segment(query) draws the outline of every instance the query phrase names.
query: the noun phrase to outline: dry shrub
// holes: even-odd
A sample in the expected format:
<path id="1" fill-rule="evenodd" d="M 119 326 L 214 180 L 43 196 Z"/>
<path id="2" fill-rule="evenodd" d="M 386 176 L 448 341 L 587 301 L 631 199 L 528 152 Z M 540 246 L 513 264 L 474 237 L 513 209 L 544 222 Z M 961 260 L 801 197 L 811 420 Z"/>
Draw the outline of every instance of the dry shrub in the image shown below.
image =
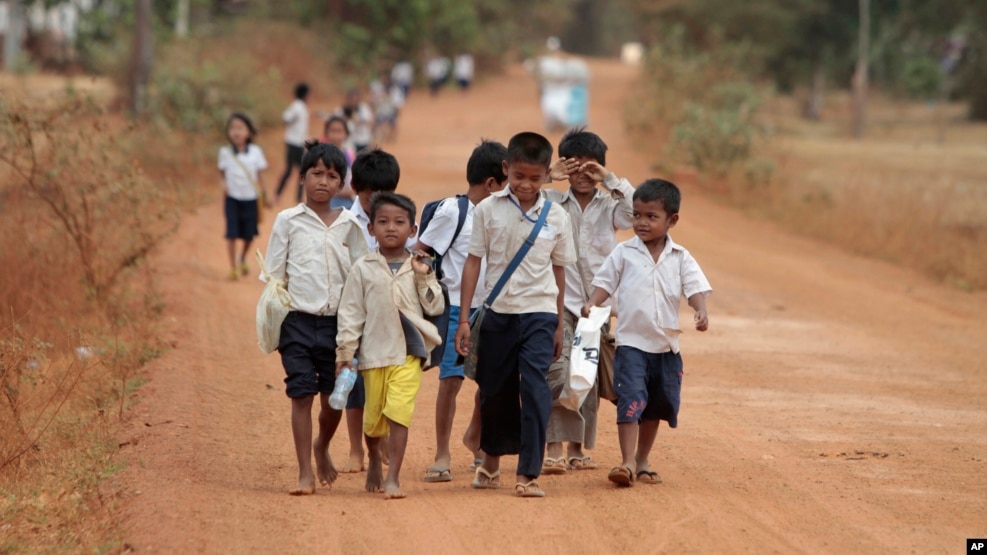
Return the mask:
<path id="1" fill-rule="evenodd" d="M 146 257 L 176 227 L 180 211 L 190 197 L 165 181 L 151 181 L 134 158 L 150 141 L 140 130 L 111 119 L 87 99 L 70 95 L 55 99 L 21 101 L 0 99 L 0 236 L 0 348 L 0 516 L 0 521 L 12 526 L 0 538 L 0 552 L 67 549 L 91 551 L 104 550 L 111 533 L 90 516 L 111 502 L 99 489 L 104 478 L 115 470 L 110 427 L 120 418 L 130 391 L 142 381 L 137 369 L 163 349 L 153 324 L 161 306 Z"/>

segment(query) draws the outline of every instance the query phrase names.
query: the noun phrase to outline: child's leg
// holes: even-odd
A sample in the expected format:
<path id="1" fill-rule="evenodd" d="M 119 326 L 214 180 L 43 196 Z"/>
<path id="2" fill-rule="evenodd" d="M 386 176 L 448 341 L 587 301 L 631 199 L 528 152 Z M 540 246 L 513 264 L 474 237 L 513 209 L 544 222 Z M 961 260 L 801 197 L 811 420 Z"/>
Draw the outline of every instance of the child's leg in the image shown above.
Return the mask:
<path id="1" fill-rule="evenodd" d="M 346 473 L 355 473 L 365 470 L 363 462 L 364 454 L 363 443 L 363 427 L 365 396 L 365 387 L 362 373 L 358 373 L 357 381 L 347 400 L 346 411 L 346 421 L 349 438 L 350 448 L 348 462 L 340 472 Z"/>
<path id="2" fill-rule="evenodd" d="M 547 452 L 543 470 L 544 474 L 564 474 L 566 470 L 566 459 L 563 455 L 563 442 L 570 442 L 577 441 L 582 442 L 584 425 L 579 411 L 574 411 L 562 405 L 560 399 L 568 378 L 572 340 L 576 319 L 570 312 L 566 311 L 563 326 L 563 344 L 560 357 L 550 364 L 547 380 L 552 394 L 552 406 L 547 429 Z"/>
<path id="3" fill-rule="evenodd" d="M 639 422 L 648 403 L 647 372 L 648 366 L 647 353 L 631 347 L 623 346 L 617 348 L 614 363 L 614 381 L 618 400 L 617 411 L 618 436 L 621 452 L 621 464 L 610 471 L 608 477 L 610 481 L 622 486 L 632 486 L 636 467 L 635 458 L 638 441 Z"/>
<path id="4" fill-rule="evenodd" d="M 312 425 L 311 412 L 314 396 L 308 396 L 303 398 L 292 399 L 292 411 L 291 418 L 293 438 L 299 467 L 299 482 L 297 487 L 288 492 L 292 495 L 309 495 L 315 493 L 315 477 L 312 467 Z"/>
<path id="5" fill-rule="evenodd" d="M 660 420 L 642 420 L 639 426 L 635 457 L 634 458 L 635 465 L 634 468 L 636 473 L 640 473 L 643 470 L 650 470 L 648 461 L 649 455 L 653 447 L 659 428 Z"/>
<path id="6" fill-rule="evenodd" d="M 520 452 L 521 420 L 519 401 L 518 354 L 521 335 L 519 315 L 500 314 L 491 310 L 487 312 L 481 325 L 481 341 L 479 349 L 476 380 L 479 388 L 481 425 L 480 430 L 480 445 L 489 461 L 491 455 L 498 457 L 503 455 L 516 454 Z M 537 450 L 543 450 L 544 443 Z"/>
<path id="7" fill-rule="evenodd" d="M 337 472 L 329 454 L 329 445 L 341 419 L 341 412 L 333 409 L 328 404 L 328 394 L 320 392 L 320 410 L 318 418 L 319 426 L 319 433 L 313 445 L 316 463 L 317 476 L 321 485 L 329 486 L 336 480 Z"/>
<path id="8" fill-rule="evenodd" d="M 638 423 L 634 422 L 623 422 L 618 424 L 618 436 L 622 459 L 621 466 L 628 468 L 632 472 L 636 472 L 636 452 L 639 442 L 639 433 L 640 427 Z"/>
<path id="9" fill-rule="evenodd" d="M 474 395 L 474 405 L 469 423 L 462 439 L 463 443 L 474 455 L 474 466 L 479 460 L 481 463 L 484 453 L 480 447 L 480 430 L 481 426 L 480 421 L 480 393 L 478 388 Z"/>
<path id="10" fill-rule="evenodd" d="M 236 239 L 227 239 L 227 250 L 228 258 L 230 265 L 231 271 L 230 275 L 232 279 L 236 279 L 238 275 L 238 268 L 236 258 Z"/>
<path id="11" fill-rule="evenodd" d="M 552 396 L 547 379 L 548 370 L 554 356 L 554 343 L 558 320 L 557 315 L 549 313 L 532 313 L 521 315 L 519 319 L 521 339 L 518 360 L 520 379 L 519 391 L 521 404 L 521 424 L 520 447 L 517 475 L 518 483 L 525 483 L 535 479 L 541 474 L 548 421 L 551 412 Z"/>
<path id="12" fill-rule="evenodd" d="M 387 478 L 384 483 L 385 499 L 397 499 L 407 497 L 400 489 L 399 482 L 400 472 L 407 445 L 409 428 L 401 424 L 388 419 L 390 427 L 389 440 L 389 468 Z"/>
<path id="13" fill-rule="evenodd" d="M 367 451 L 369 455 L 368 460 L 367 475 L 365 485 L 366 491 L 376 493 L 383 491 L 383 479 L 382 460 L 380 450 L 380 438 L 366 435 L 366 441 Z"/>
<path id="14" fill-rule="evenodd" d="M 448 471 L 451 463 L 450 443 L 453 423 L 456 410 L 456 399 L 463 382 L 463 378 L 453 376 L 439 380 L 439 389 L 436 402 L 435 424 L 436 428 L 436 454 L 432 468 L 435 472 Z"/>
<path id="15" fill-rule="evenodd" d="M 241 251 L 240 251 L 238 264 L 237 268 L 241 275 L 242 276 L 247 276 L 249 272 L 249 267 L 246 261 L 252 242 L 252 238 L 243 239 L 243 246 Z"/>

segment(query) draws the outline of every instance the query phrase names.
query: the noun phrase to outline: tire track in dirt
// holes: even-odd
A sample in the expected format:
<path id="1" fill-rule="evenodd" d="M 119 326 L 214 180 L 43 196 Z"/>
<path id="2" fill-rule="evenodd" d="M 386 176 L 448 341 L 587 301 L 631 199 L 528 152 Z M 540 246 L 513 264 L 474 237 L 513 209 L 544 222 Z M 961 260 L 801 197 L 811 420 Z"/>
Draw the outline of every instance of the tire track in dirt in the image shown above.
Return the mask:
<path id="1" fill-rule="evenodd" d="M 948 290 L 912 273 L 790 235 L 712 202 L 685 179 L 682 219 L 672 235 L 694 253 L 714 285 L 709 333 L 686 332 L 682 340 L 686 368 L 680 429 L 660 431 L 652 462 L 666 483 L 615 491 L 606 481 L 606 469 L 619 461 L 613 405 L 602 406 L 596 458 L 603 468 L 540 479 L 549 496 L 542 500 L 514 500 L 510 490 L 476 491 L 470 489 L 469 452 L 455 443 L 452 483 L 423 484 L 420 473 L 433 459 L 436 373 L 426 373 L 413 424 L 403 479 L 409 499 L 390 503 L 362 491 L 363 475 L 343 475 L 332 488 L 305 499 L 286 496 L 296 477 L 279 359 L 261 356 L 255 345 L 253 315 L 260 282 L 226 283 L 220 199 L 189 215 L 158 261 L 166 302 L 166 337 L 176 347 L 147 368 L 150 383 L 140 390 L 121 435 L 129 467 L 119 479 L 128 544 L 142 552 L 363 552 L 458 553 L 469 551 L 566 553 L 739 552 L 955 552 L 966 538 L 987 534 L 987 438 L 987 296 Z M 448 90 L 437 100 L 415 90 L 403 114 L 397 143 L 388 146 L 402 164 L 400 189 L 419 203 L 463 190 L 466 158 L 481 136 L 505 141 L 516 131 L 541 129 L 534 82 L 517 67 L 463 95 Z M 634 145 L 623 133 L 623 105 L 635 72 L 611 62 L 593 61 L 590 123 L 610 146 L 607 165 L 636 184 L 653 174 L 649 162 L 663 145 Z M 273 165 L 267 183 L 280 173 L 280 132 L 269 130 L 261 141 Z M 453 438 L 462 435 L 475 386 L 468 382 L 461 394 Z M 330 452 L 338 462 L 346 452 L 346 430 L 341 426 Z M 855 460 L 831 454 L 858 451 L 889 454 Z M 203 187 L 214 184 L 214 170 L 202 169 Z M 511 475 L 516 459 L 504 459 L 505 475 Z"/>

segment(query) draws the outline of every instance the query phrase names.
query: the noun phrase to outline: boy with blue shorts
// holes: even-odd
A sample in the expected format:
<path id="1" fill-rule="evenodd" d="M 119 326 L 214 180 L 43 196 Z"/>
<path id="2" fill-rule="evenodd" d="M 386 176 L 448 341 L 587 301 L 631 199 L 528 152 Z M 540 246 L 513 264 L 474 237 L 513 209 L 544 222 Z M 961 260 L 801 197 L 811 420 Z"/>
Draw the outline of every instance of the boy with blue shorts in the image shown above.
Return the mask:
<path id="1" fill-rule="evenodd" d="M 698 264 L 687 250 L 673 241 L 667 232 L 678 222 L 681 197 L 678 187 L 668 181 L 653 178 L 639 186 L 633 196 L 633 226 L 636 237 L 618 245 L 605 261 L 593 281 L 594 290 L 582 312 L 585 317 L 592 306 L 598 306 L 614 294 L 621 311 L 617 324 L 614 369 L 614 386 L 618 398 L 617 417 L 622 463 L 610 471 L 608 479 L 619 486 L 629 487 L 636 481 L 651 484 L 661 483 L 661 477 L 649 465 L 649 455 L 657 435 L 660 421 L 665 420 L 671 428 L 677 427 L 683 369 L 678 340 L 680 333 L 678 315 L 680 297 L 686 297 L 694 312 L 694 321 L 697 331 L 707 331 L 708 321 L 705 299 L 711 292 L 710 285 Z"/>
<path id="2" fill-rule="evenodd" d="M 409 429 L 422 376 L 422 368 L 433 348 L 442 342 L 436 326 L 423 317 L 442 314 L 444 307 L 442 291 L 428 260 L 429 255 L 423 251 L 409 252 L 405 245 L 416 232 L 414 203 L 406 196 L 383 192 L 372 197 L 370 230 L 380 245 L 354 264 L 343 291 L 339 312 L 339 331 L 337 335 L 337 374 L 349 365 L 356 350 L 360 349 L 358 369 L 364 377 L 366 393 L 363 426 L 369 452 L 369 464 L 366 482 L 367 491 L 385 493 L 385 499 L 405 498 L 399 484 L 399 476 L 407 444 Z M 389 466 L 387 477 L 383 480 L 381 440 L 390 433 L 388 448 Z"/>
<path id="3" fill-rule="evenodd" d="M 329 457 L 328 447 L 342 415 L 327 404 L 335 384 L 337 316 L 342 291 L 353 264 L 367 253 L 367 247 L 358 223 L 350 212 L 331 206 L 331 199 L 339 190 L 347 171 L 346 157 L 336 146 L 309 141 L 300 166 L 305 202 L 279 212 L 274 222 L 268 246 L 266 265 L 272 278 L 286 281 L 291 300 L 290 311 L 282 324 L 278 348 L 286 375 L 286 392 L 292 403 L 292 431 L 299 468 L 299 485 L 288 493 L 295 495 L 314 494 L 316 477 L 323 486 L 330 486 L 338 474 Z M 316 395 L 320 396 L 319 433 L 313 445 L 312 439 L 312 405 Z M 311 468 L 314 448 L 317 476 Z"/>
<path id="4" fill-rule="evenodd" d="M 519 454 L 514 491 L 518 497 L 544 497 L 545 493 L 535 480 L 541 474 L 552 396 L 547 379 L 549 366 L 559 355 L 562 344 L 562 320 L 565 280 L 564 267 L 577 261 L 568 216 L 563 208 L 542 198 L 540 191 L 549 176 L 553 147 L 546 138 L 536 133 L 524 132 L 513 136 L 507 145 L 507 158 L 502 164 L 509 183 L 505 189 L 490 196 L 476 207 L 468 257 L 463 270 L 460 306 L 471 304 L 480 274 L 481 259 L 486 258 L 484 291 L 490 291 L 507 270 L 515 255 L 526 241 L 544 212 L 544 222 L 529 251 L 511 275 L 503 290 L 486 311 L 479 330 L 476 376 L 480 394 L 482 464 L 477 467 L 472 486 L 478 489 L 498 489 L 501 455 Z M 455 339 L 457 352 L 468 357 L 471 346 L 469 322 L 462 313 Z"/>
<path id="5" fill-rule="evenodd" d="M 503 162 L 507 156 L 507 148 L 499 142 L 483 140 L 473 151 L 467 163 L 466 174 L 468 185 L 465 219 L 460 227 L 460 201 L 456 198 L 446 199 L 439 204 L 426 230 L 420 235 L 416 250 L 441 254 L 441 279 L 448 289 L 450 302 L 448 331 L 445 339 L 446 345 L 452 345 L 461 317 L 467 319 L 483 302 L 482 290 L 474 294 L 467 314 L 462 315 L 460 305 L 460 285 L 464 265 L 467 259 L 476 205 L 494 193 L 502 190 L 507 178 L 503 169 Z M 433 465 L 425 470 L 425 482 L 446 482 L 452 480 L 451 467 L 450 439 L 456 410 L 456 399 L 465 377 L 462 365 L 456 365 L 457 352 L 450 347 L 445 349 L 439 365 L 439 390 L 437 395 L 435 420 L 437 449 Z M 473 452 L 475 460 L 479 458 L 479 437 L 471 437 L 471 430 L 478 434 L 479 414 L 477 405 L 464 441 Z M 481 274 L 485 264 L 481 260 Z"/>

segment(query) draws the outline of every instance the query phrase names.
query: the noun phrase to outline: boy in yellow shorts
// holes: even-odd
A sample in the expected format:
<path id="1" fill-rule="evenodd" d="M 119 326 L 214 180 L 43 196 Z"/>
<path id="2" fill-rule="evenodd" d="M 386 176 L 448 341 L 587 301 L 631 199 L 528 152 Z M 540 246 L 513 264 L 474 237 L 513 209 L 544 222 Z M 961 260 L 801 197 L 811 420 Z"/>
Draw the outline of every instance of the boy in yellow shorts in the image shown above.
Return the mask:
<path id="1" fill-rule="evenodd" d="M 416 207 L 408 197 L 390 192 L 379 192 L 371 199 L 369 230 L 380 246 L 354 264 L 344 287 L 338 313 L 337 355 L 337 375 L 350 364 L 356 349 L 360 349 L 358 368 L 364 378 L 366 397 L 363 423 L 369 454 L 369 464 L 366 482 L 367 491 L 384 492 L 386 500 L 406 497 L 399 487 L 399 476 L 407 444 L 408 434 L 422 377 L 422 368 L 433 348 L 442 341 L 436 327 L 425 319 L 423 315 L 439 315 L 445 310 L 442 291 L 424 252 L 410 252 L 405 246 L 417 229 L 415 222 Z M 388 450 L 389 470 L 384 481 L 379 443 L 389 432 L 390 438 Z"/>

